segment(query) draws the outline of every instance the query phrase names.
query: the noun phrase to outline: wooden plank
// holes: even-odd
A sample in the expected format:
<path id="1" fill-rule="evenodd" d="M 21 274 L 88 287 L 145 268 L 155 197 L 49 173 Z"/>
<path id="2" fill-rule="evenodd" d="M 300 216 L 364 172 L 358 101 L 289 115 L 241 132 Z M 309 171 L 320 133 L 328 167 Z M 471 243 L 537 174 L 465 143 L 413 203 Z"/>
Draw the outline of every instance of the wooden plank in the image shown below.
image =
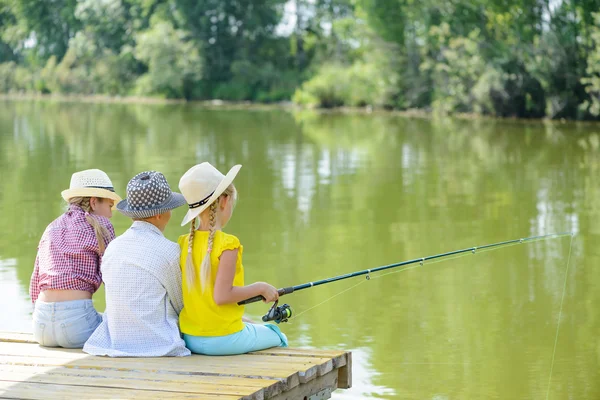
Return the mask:
<path id="1" fill-rule="evenodd" d="M 1 355 L 0 363 L 27 365 L 63 365 L 72 367 L 100 369 L 109 368 L 123 371 L 130 370 L 146 370 L 158 373 L 162 372 L 189 373 L 219 376 L 257 377 L 269 379 L 285 380 L 294 386 L 290 380 L 300 380 L 300 375 L 303 382 L 311 379 L 319 373 L 319 366 L 303 367 L 300 372 L 298 368 L 282 365 L 271 365 L 258 367 L 250 364 L 236 365 L 210 365 L 203 363 L 196 365 L 169 365 L 158 363 L 145 363 L 143 359 L 125 363 L 122 359 L 113 359 L 94 357 L 84 358 L 71 361 L 59 358 L 11 355 L 7 356 Z M 331 369 L 324 365 L 323 370 Z"/>
<path id="2" fill-rule="evenodd" d="M 118 370 L 96 369 L 87 370 L 75 367 L 71 365 L 51 367 L 9 365 L 0 365 L 0 375 L 5 379 L 5 371 L 14 370 L 21 371 L 20 380 L 11 375 L 9 379 L 41 383 L 66 383 L 77 382 L 78 385 L 87 386 L 101 385 L 105 387 L 138 389 L 147 388 L 169 391 L 177 391 L 179 386 L 185 384 L 181 382 L 199 381 L 182 392 L 191 392 L 195 390 L 202 390 L 206 393 L 220 393 L 244 395 L 250 398 L 258 399 L 263 398 L 267 399 L 293 389 L 275 381 L 267 381 L 264 389 L 260 387 L 248 388 L 244 391 L 235 391 L 231 388 L 221 390 L 215 381 L 212 386 L 201 387 L 199 377 L 205 382 L 210 382 L 211 378 L 221 378 L 223 385 L 233 386 L 234 381 L 228 383 L 225 377 L 209 376 L 166 374 L 158 372 Z M 47 371 L 52 376 L 40 377 L 36 375 Z M 131 379 L 135 377 L 139 378 L 137 382 L 128 382 L 122 380 Z M 155 383 L 147 384 L 150 380 L 159 381 Z M 244 383 L 253 380 L 248 378 Z M 337 375 L 336 371 L 332 371 L 333 375 Z M 164 385 L 166 379 L 171 380 Z M 122 378 L 116 382 L 117 377 Z M 30 358 L 36 360 L 35 356 Z M 139 380 L 140 376 L 144 378 Z"/>
<path id="3" fill-rule="evenodd" d="M 352 385 L 352 354 L 348 351 L 346 361 L 346 365 L 338 369 L 338 388 L 345 389 L 349 389 Z"/>
<path id="4" fill-rule="evenodd" d="M 321 358 L 328 357 L 336 357 L 347 354 L 347 352 L 338 350 L 301 349 L 297 348 L 273 348 L 269 349 L 250 353 L 248 355 L 258 354 L 271 355 L 287 355 L 292 356 L 315 357 Z M 27 343 L 38 344 L 33 339 L 32 335 L 28 333 L 10 332 L 0 331 L 0 342 L 8 342 Z"/>
<path id="5" fill-rule="evenodd" d="M 273 358 L 265 355 L 243 356 L 211 356 L 193 355 L 189 357 L 164 357 L 142 358 L 129 357 L 125 358 L 118 358 L 120 363 L 126 364 L 139 362 L 141 359 L 152 364 L 169 365 L 175 363 L 179 365 L 196 365 L 199 363 L 217 366 L 237 364 L 261 367 L 271 367 L 274 363 Z M 16 355 L 61 358 L 67 360 L 74 360 L 86 358 L 109 358 L 107 357 L 97 357 L 84 353 L 78 349 L 49 348 L 31 344 L 17 343 L 0 343 L 0 354 L 5 355 Z M 304 365 L 308 367 L 324 363 L 330 360 L 329 358 L 310 358 L 290 357 L 287 359 L 280 359 L 281 364 L 289 365 L 291 370 L 296 366 L 301 369 Z"/>
<path id="6" fill-rule="evenodd" d="M 247 354 L 255 354 L 282 355 L 296 356 L 313 357 L 335 357 L 346 354 L 346 351 L 334 350 L 303 349 L 295 348 L 284 348 L 279 347 L 253 352 Z"/>
<path id="7" fill-rule="evenodd" d="M 349 353 L 344 351 L 328 351 L 323 354 L 316 352 L 307 352 L 300 349 L 279 348 L 275 348 L 251 353 L 249 354 L 258 354 L 279 357 L 300 357 L 304 359 L 313 357 L 321 359 L 326 357 L 332 360 L 334 368 L 340 368 L 346 365 L 346 360 Z"/>
<path id="8" fill-rule="evenodd" d="M 218 376 L 241 377 L 282 380 L 288 383 L 295 375 L 296 381 L 292 386 L 298 383 L 298 371 L 283 371 L 275 369 L 267 369 L 245 368 L 241 366 L 218 367 L 201 364 L 197 366 L 180 365 L 172 364 L 167 365 L 152 363 L 145 363 L 143 358 L 134 362 L 125 363 L 123 359 L 115 359 L 95 357 L 89 357 L 71 361 L 60 358 L 27 356 L 6 356 L 2 355 L 0 358 L 0 363 L 8 364 L 27 365 L 39 365 L 62 366 L 73 368 L 102 369 L 111 369 L 119 371 L 140 370 L 156 373 L 161 373 L 165 372 L 172 373 Z"/>
<path id="9" fill-rule="evenodd" d="M 189 366 L 198 372 L 202 372 L 201 367 L 204 371 L 228 375 L 245 375 L 284 378 L 296 375 L 298 381 L 303 383 L 332 370 L 334 366 L 331 359 L 311 357 L 305 358 L 280 356 L 275 363 L 271 357 L 264 355 L 227 356 L 217 357 L 194 355 L 190 357 L 172 358 L 120 358 L 118 363 L 120 367 L 137 368 L 142 363 L 146 368 L 152 366 L 158 369 L 180 370 Z M 79 360 L 85 359 L 87 363 L 98 361 L 103 366 L 107 365 L 101 361 L 106 358 L 87 355 L 79 350 L 46 348 L 36 345 L 21 343 L 0 343 L 0 354 L 9 356 L 58 358 L 70 363 Z M 291 386 L 296 378 L 292 377 Z"/>
<path id="10" fill-rule="evenodd" d="M 8 380 L 15 380 L 33 382 L 39 382 L 35 379 L 41 378 L 40 383 L 70 384 L 75 380 L 85 382 L 93 378 L 95 383 L 104 380 L 116 380 L 133 389 L 142 389 L 149 388 L 174 392 L 201 393 L 221 393 L 245 396 L 253 393 L 265 386 L 279 383 L 276 381 L 260 380 L 258 384 L 255 379 L 237 380 L 232 379 L 228 380 L 212 381 L 208 379 L 197 379 L 198 377 L 168 374 L 141 374 L 134 371 L 118 371 L 92 370 L 69 368 L 14 365 L 0 365 L 0 379 L 11 378 Z M 100 386 L 113 386 L 108 383 Z"/>
<path id="11" fill-rule="evenodd" d="M 242 357 L 257 355 L 264 355 L 301 357 L 305 359 L 310 357 L 322 359 L 327 358 L 334 358 L 334 366 L 338 367 L 338 368 L 344 365 L 347 352 L 336 350 L 322 350 L 308 349 L 286 348 L 274 348 L 241 355 Z M 32 335 L 27 333 L 9 332 L 4 332 L 0 331 L 0 342 L 23 343 L 37 344 L 33 339 Z M 60 352 L 65 351 L 80 352 L 80 349 L 73 349 L 47 348 Z M 232 357 L 241 357 L 239 356 L 229 356 Z M 289 360 L 285 360 L 287 363 Z"/>
<path id="12" fill-rule="evenodd" d="M 329 393 L 334 391 L 337 387 L 337 375 L 334 370 L 333 372 L 317 378 L 307 384 L 296 387 L 289 391 L 283 392 L 273 398 L 273 400 L 289 400 L 306 399 L 311 396 L 325 390 Z M 328 396 L 322 398 L 330 398 Z"/>
<path id="13" fill-rule="evenodd" d="M 317 365 L 325 364 L 332 359 L 329 357 L 311 357 L 289 356 L 281 355 L 276 361 L 272 356 L 261 354 L 244 354 L 246 355 L 224 356 L 213 356 L 193 355 L 189 357 L 164 357 L 144 358 L 144 361 L 155 362 L 162 364 L 167 364 L 174 361 L 180 365 L 196 365 L 200 363 L 217 366 L 239 364 L 261 367 L 272 367 L 275 361 L 279 364 L 284 364 L 292 368 L 296 367 L 300 370 L 304 367 L 319 366 Z M 49 348 L 33 344 L 19 343 L 0 343 L 0 354 L 6 355 L 43 356 L 47 356 L 71 360 L 89 357 L 94 357 L 82 352 L 80 349 Z M 142 359 L 140 358 L 118 358 L 126 363 Z"/>
<path id="14" fill-rule="evenodd" d="M 89 377 L 101 375 L 103 376 L 144 381 L 159 381 L 176 382 L 180 384 L 197 383 L 220 385 L 227 385 L 235 387 L 239 387 L 258 388 L 281 383 L 277 380 L 246 378 L 224 377 L 209 375 L 192 375 L 132 370 L 89 369 L 79 368 L 74 368 L 67 366 L 20 365 L 16 364 L 0 364 L 0 372 L 5 371 L 27 372 L 32 375 L 37 374 L 52 374 L 74 376 L 85 376 Z"/>
<path id="15" fill-rule="evenodd" d="M 87 397 L 95 399 L 114 399 L 118 398 L 135 399 L 141 399 L 158 398 L 162 400 L 193 399 L 207 399 L 230 400 L 239 399 L 240 396 L 200 394 L 160 392 L 148 390 L 125 390 L 111 388 L 95 387 L 84 393 L 81 386 L 23 382 L 0 380 L 0 398 L 35 400 L 62 400 L 68 398 L 74 398 Z"/>
<path id="16" fill-rule="evenodd" d="M 2 370 L 0 374 L 0 381 L 8 381 L 34 383 L 47 383 L 59 385 L 71 385 L 95 387 L 98 386 L 117 389 L 150 390 L 173 393 L 189 393 L 203 395 L 225 395 L 251 398 L 256 399 L 255 393 L 261 391 L 260 388 L 244 388 L 240 386 L 213 385 L 205 383 L 187 383 L 183 385 L 177 382 L 159 381 L 160 382 L 145 380 L 143 381 L 131 379 L 125 379 L 118 377 L 105 377 L 101 370 L 96 376 L 67 375 L 47 373 L 43 374 L 31 374 L 30 372 L 18 371 L 10 371 Z"/>
<path id="17" fill-rule="evenodd" d="M 239 393 L 238 389 L 251 390 L 254 399 L 270 398 L 280 393 L 286 389 L 284 382 L 273 380 L 215 376 L 174 374 L 170 373 L 131 370 L 125 371 L 120 371 L 105 369 L 95 369 L 73 368 L 66 366 L 52 366 L 12 365 L 0 364 L 0 376 L 6 371 L 27 373 L 31 376 L 39 374 L 62 375 L 74 380 L 80 377 L 101 377 L 126 379 L 143 383 L 148 381 L 173 383 L 187 387 L 192 388 L 199 384 L 209 387 L 228 387 L 224 390 L 215 389 L 229 392 L 231 387 L 234 393 Z"/>
<path id="18" fill-rule="evenodd" d="M 302 398 L 329 387 L 333 391 L 336 387 L 345 388 L 351 387 L 351 353 L 343 351 L 287 348 L 274 348 L 242 355 L 214 357 L 197 355 L 179 358 L 170 357 L 154 358 L 114 358 L 90 356 L 77 349 L 48 348 L 36 345 L 31 334 L 0 332 L 0 398 L 8 386 L 12 397 L 53 399 L 62 398 L 71 390 L 82 390 L 75 387 L 98 388 L 102 389 L 99 398 L 125 397 L 130 398 L 147 398 L 158 391 L 160 399 L 181 398 L 193 398 L 198 395 L 202 398 L 238 398 L 267 399 L 274 398 L 283 399 Z M 55 390 L 54 386 L 71 388 L 67 390 L 59 389 Z M 53 395 L 48 397 L 48 391 L 52 391 Z M 115 390 L 121 391 L 119 396 Z"/>
<path id="19" fill-rule="evenodd" d="M 0 342 L 10 342 L 33 343 L 38 343 L 33 340 L 33 334 L 14 332 L 10 332 L 0 331 Z"/>
<path id="20" fill-rule="evenodd" d="M 192 375 L 202 374 L 207 376 L 242 377 L 247 378 L 270 379 L 281 381 L 284 385 L 284 391 L 296 386 L 300 383 L 299 372 L 280 371 L 276 369 L 264 370 L 249 369 L 238 366 L 223 367 L 217 368 L 213 366 L 200 364 L 196 366 L 190 365 L 183 366 L 172 363 L 168 365 L 147 362 L 153 359 L 127 359 L 121 358 L 117 359 L 89 356 L 81 359 L 69 361 L 61 358 L 28 356 L 0 355 L 0 364 L 17 365 L 62 366 L 69 368 L 81 368 L 101 370 L 106 369 L 121 371 L 135 370 L 156 373 L 176 373 Z M 126 359 L 131 362 L 125 363 Z"/>

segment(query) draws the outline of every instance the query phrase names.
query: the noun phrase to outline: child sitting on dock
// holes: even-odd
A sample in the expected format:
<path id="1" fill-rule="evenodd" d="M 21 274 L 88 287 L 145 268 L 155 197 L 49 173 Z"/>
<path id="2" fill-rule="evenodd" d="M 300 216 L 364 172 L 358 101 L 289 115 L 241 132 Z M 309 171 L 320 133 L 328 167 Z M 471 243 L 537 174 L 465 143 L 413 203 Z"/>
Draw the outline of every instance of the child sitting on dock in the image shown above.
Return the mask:
<path id="1" fill-rule="evenodd" d="M 51 347 L 81 348 L 92 333 L 100 323 L 101 318 L 93 306 L 92 296 L 98 289 L 102 282 L 100 263 L 106 247 L 115 237 L 114 229 L 109 220 L 112 216 L 113 203 L 120 201 L 120 197 L 114 192 L 113 184 L 106 173 L 97 169 L 91 169 L 74 173 L 71 179 L 70 188 L 62 192 L 62 196 L 68 203 L 68 210 L 47 227 L 39 243 L 35 265 L 30 284 L 30 296 L 34 304 L 33 321 L 33 329 L 34 339 L 41 345 Z"/>
<path id="2" fill-rule="evenodd" d="M 185 346 L 178 328 L 178 315 L 183 306 L 179 260 L 180 246 L 164 237 L 163 232 L 170 220 L 172 210 L 185 204 L 185 200 L 181 194 L 172 192 L 164 175 L 156 171 L 144 171 L 133 177 L 127 185 L 127 197 L 117 204 L 117 210 L 133 220 L 131 227 L 108 246 L 102 264 L 102 273 L 106 291 L 106 308 L 100 324 L 85 344 L 83 351 L 92 355 L 116 357 L 142 357 L 187 356 L 191 353 Z"/>
<path id="3" fill-rule="evenodd" d="M 243 248 L 238 238 L 221 230 L 230 219 L 238 195 L 232 182 L 242 165 L 235 165 L 225 176 L 206 161 L 189 169 L 181 178 L 179 187 L 190 208 L 181 225 L 191 222 L 190 234 L 179 237 L 181 252 L 180 264 L 182 271 L 182 279 L 184 307 L 180 315 L 180 328 L 187 347 L 194 353 L 209 355 L 226 355 L 241 354 L 278 346 L 287 347 L 287 338 L 276 326 L 269 324 L 263 325 L 243 322 L 244 307 L 235 303 L 261 294 L 267 303 L 277 300 L 279 296 L 275 287 L 264 282 L 258 282 L 245 286 L 242 259 Z M 196 229 L 196 219 L 200 222 Z"/>

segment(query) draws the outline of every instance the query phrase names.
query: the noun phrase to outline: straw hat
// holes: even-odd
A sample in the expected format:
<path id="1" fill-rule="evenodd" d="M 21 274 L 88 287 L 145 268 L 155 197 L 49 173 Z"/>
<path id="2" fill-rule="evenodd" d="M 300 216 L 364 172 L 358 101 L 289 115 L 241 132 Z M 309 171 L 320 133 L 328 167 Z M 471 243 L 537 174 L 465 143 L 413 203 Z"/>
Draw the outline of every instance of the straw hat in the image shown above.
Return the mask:
<path id="1" fill-rule="evenodd" d="M 189 210 L 182 221 L 181 226 L 188 223 L 200 214 L 221 195 L 232 182 L 242 166 L 238 165 L 233 166 L 225 176 L 208 162 L 204 162 L 189 169 L 181 178 L 179 184 L 179 188 L 188 204 Z"/>
<path id="2" fill-rule="evenodd" d="M 145 171 L 138 174 L 131 179 L 128 184 L 126 193 L 128 197 L 117 204 L 117 209 L 124 215 L 131 218 L 147 218 L 164 213 L 185 204 L 185 199 L 181 194 L 172 192 L 165 177 L 162 173 L 154 171 Z"/>
<path id="3" fill-rule="evenodd" d="M 68 202 L 72 197 L 91 197 L 106 198 L 114 200 L 115 204 L 121 201 L 121 197 L 116 194 L 112 183 L 107 174 L 99 169 L 90 169 L 74 173 L 71 178 L 69 189 L 62 191 L 61 194 L 64 200 Z"/>

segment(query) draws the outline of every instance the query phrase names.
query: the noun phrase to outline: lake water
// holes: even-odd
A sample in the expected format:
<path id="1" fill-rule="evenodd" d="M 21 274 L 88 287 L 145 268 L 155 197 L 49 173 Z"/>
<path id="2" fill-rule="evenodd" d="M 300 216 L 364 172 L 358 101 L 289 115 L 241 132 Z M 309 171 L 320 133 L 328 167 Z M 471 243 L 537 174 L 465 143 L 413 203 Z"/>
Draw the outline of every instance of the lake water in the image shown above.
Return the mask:
<path id="1" fill-rule="evenodd" d="M 66 209 L 59 192 L 68 187 L 72 172 L 95 167 L 106 171 L 123 197 L 128 180 L 140 171 L 154 169 L 163 172 L 175 190 L 180 176 L 192 165 L 207 160 L 224 172 L 235 163 L 244 164 L 235 182 L 241 196 L 227 230 L 243 241 L 247 284 L 261 279 L 281 288 L 386 264 L 499 241 L 565 231 L 574 232 L 576 236 L 522 244 L 435 263 L 392 274 L 373 274 L 370 280 L 359 277 L 298 292 L 284 298 L 298 317 L 281 326 L 293 346 L 352 350 L 354 388 L 334 393 L 334 398 L 471 399 L 600 399 L 600 275 L 597 270 L 600 256 L 600 140 L 600 125 L 482 120 L 424 119 L 372 114 L 323 114 L 277 110 L 211 110 L 192 105 L 128 105 L 61 103 L 21 101 L 0 104 L 0 330 L 31 331 L 28 287 L 38 241 L 46 226 Z M 165 233 L 172 241 L 186 231 L 178 225 L 186 210 L 178 209 Z M 131 221 L 116 212 L 112 220 L 118 235 L 126 230 Z M 259 302 L 246 308 L 251 317 L 259 318 L 268 308 Z M 104 309 L 103 289 L 94 297 L 97 309 Z M 557 344 L 554 348 L 564 288 L 564 298 Z"/>

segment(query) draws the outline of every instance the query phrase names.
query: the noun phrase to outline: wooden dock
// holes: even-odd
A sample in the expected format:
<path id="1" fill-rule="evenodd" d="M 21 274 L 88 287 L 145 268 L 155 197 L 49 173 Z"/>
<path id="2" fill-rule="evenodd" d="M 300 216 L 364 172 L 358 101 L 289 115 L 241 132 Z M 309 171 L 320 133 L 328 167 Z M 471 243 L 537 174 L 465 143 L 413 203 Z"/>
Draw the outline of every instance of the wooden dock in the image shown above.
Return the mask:
<path id="1" fill-rule="evenodd" d="M 338 388 L 345 389 L 351 386 L 351 352 L 277 348 L 243 355 L 214 357 L 197 355 L 178 358 L 114 358 L 91 356 L 79 350 L 40 347 L 29 334 L 0 332 L 0 398 L 37 399 L 138 399 L 158 398 L 163 399 L 303 399 L 319 400 L 329 398 L 332 391 Z"/>

